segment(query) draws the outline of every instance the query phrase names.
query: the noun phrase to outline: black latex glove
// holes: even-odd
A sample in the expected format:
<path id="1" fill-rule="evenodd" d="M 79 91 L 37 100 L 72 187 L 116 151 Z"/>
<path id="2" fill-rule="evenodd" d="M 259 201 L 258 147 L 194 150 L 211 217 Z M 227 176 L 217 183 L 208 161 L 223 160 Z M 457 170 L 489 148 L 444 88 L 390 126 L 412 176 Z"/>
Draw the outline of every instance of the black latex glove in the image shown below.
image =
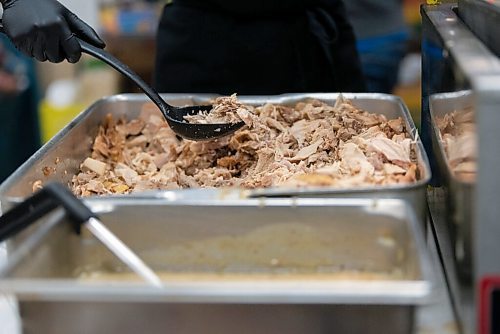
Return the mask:
<path id="1" fill-rule="evenodd" d="M 56 0 L 1 0 L 4 11 L 2 22 L 6 33 L 20 51 L 40 61 L 60 62 L 66 59 L 71 63 L 77 62 L 81 56 L 81 48 L 75 36 L 102 49 L 105 45 L 93 29 Z"/>

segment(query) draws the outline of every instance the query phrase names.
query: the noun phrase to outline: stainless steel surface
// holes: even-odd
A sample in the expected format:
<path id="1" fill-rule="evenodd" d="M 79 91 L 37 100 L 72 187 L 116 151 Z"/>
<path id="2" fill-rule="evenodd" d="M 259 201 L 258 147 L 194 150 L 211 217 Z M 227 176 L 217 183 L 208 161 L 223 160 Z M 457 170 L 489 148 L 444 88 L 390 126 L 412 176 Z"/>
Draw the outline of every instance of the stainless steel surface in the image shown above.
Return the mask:
<path id="1" fill-rule="evenodd" d="M 97 238 L 122 261 L 131 269 L 140 276 L 147 282 L 157 287 L 163 287 L 160 278 L 132 251 L 119 239 L 104 226 L 100 221 L 95 218 L 91 218 L 83 225 Z"/>
<path id="2" fill-rule="evenodd" d="M 414 321 L 411 309 L 391 306 L 385 306 L 376 308 L 368 306 L 318 305 L 259 305 L 252 307 L 248 305 L 162 304 L 113 303 L 108 305 L 88 302 L 69 303 L 65 302 L 57 303 L 33 302 L 21 304 L 20 309 L 24 316 L 24 334 L 43 334 L 66 333 L 78 334 L 99 333 L 115 333 L 126 334 L 149 333 L 204 334 L 252 334 L 256 333 L 277 334 L 320 334 L 327 333 L 350 334 L 399 334 L 410 333 Z"/>
<path id="3" fill-rule="evenodd" d="M 500 61 L 466 26 L 457 16 L 451 4 L 436 6 L 424 6 L 422 11 L 423 21 L 423 107 L 422 111 L 424 143 L 428 143 L 428 136 L 432 135 L 429 107 L 429 97 L 436 93 L 471 90 L 476 118 L 479 147 L 478 168 L 475 189 L 469 192 L 474 195 L 468 200 L 474 209 L 472 219 L 468 222 L 471 227 L 472 263 L 472 284 L 456 284 L 457 289 L 451 291 L 459 312 L 464 333 L 477 333 L 477 317 L 480 299 L 478 293 L 480 285 L 487 276 L 500 277 L 500 262 L 497 255 L 500 251 L 498 240 L 500 229 L 498 222 L 500 211 L 498 200 L 500 196 L 500 180 L 498 173 L 500 158 L 498 154 L 500 114 L 497 109 L 500 104 Z M 451 281 L 460 282 L 460 277 L 449 265 L 444 267 Z M 435 226 L 447 226 L 446 222 L 440 221 L 443 216 L 432 214 Z M 461 300 L 462 296 L 466 296 L 467 302 Z M 497 29 L 497 21 L 492 29 Z M 436 182 L 438 186 L 443 182 Z"/>
<path id="4" fill-rule="evenodd" d="M 474 34 L 489 48 L 498 56 L 500 56 L 500 44 L 498 38 L 500 32 L 500 28 L 499 24 L 500 20 L 500 1 L 496 0 L 458 0 L 458 14 L 460 17 Z"/>
<path id="5" fill-rule="evenodd" d="M 430 305 L 420 307 L 417 312 L 418 334 L 458 334 L 462 333 L 459 324 L 449 291 L 449 285 L 446 279 L 446 273 L 442 266 L 441 258 L 442 253 L 434 233 L 432 222 L 429 219 L 427 222 L 426 235 L 427 246 L 434 269 L 436 277 L 436 284 L 438 291 L 436 294 L 436 302 Z"/>
<path id="6" fill-rule="evenodd" d="M 464 275 L 460 271 L 462 270 L 455 259 L 455 248 L 452 233 L 449 224 L 448 213 L 443 205 L 447 200 L 446 193 L 443 188 L 433 188 L 428 190 L 428 199 L 430 214 L 430 226 L 429 230 L 433 232 L 433 242 L 440 256 L 441 266 L 441 270 L 445 276 L 447 289 L 453 311 L 456 316 L 457 322 L 457 326 L 460 330 L 460 333 L 470 333 L 474 332 L 471 327 L 474 322 L 474 318 L 476 313 L 474 309 L 474 297 L 473 288 L 470 279 L 463 279 Z"/>
<path id="7" fill-rule="evenodd" d="M 63 130 L 29 160 L 6 181 L 0 187 L 0 203 L 5 206 L 32 193 L 32 183 L 40 179 L 44 182 L 55 180 L 65 183 L 69 183 L 73 175 L 78 172 L 80 163 L 89 155 L 93 139 L 97 132 L 99 124 L 103 121 L 106 114 L 111 113 L 117 118 L 122 117 L 132 118 L 137 117 L 143 104 L 148 101 L 144 95 L 117 95 L 98 102 L 78 116 L 70 125 Z M 330 197 L 402 198 L 411 203 L 423 223 L 425 215 L 425 189 L 431 175 L 427 157 L 420 140 L 416 137 L 417 131 L 409 112 L 403 102 L 398 97 L 382 94 L 345 94 L 346 97 L 353 100 L 355 105 L 371 112 L 383 114 L 389 117 L 402 117 L 415 140 L 421 180 L 412 185 L 348 189 L 339 190 L 334 188 L 300 189 L 263 189 L 252 192 L 243 192 L 248 196 L 292 196 L 309 197 L 313 196 Z M 293 104 L 308 98 L 316 98 L 331 104 L 335 101 L 339 94 L 287 94 L 279 96 L 267 96 L 263 97 L 241 96 L 243 102 L 254 105 L 261 105 L 267 102 L 279 104 Z M 175 105 L 196 104 L 204 103 L 214 96 L 207 95 L 190 95 L 175 94 L 163 96 L 167 101 Z M 53 172 L 46 177 L 43 172 L 44 167 L 53 168 Z M 219 196 L 223 196 L 227 191 L 219 191 Z"/>
<path id="8" fill-rule="evenodd" d="M 450 241 L 453 245 L 453 257 L 457 263 L 457 272 L 462 279 L 470 281 L 472 278 L 473 266 L 472 259 L 473 255 L 472 248 L 472 242 L 474 214 L 475 182 L 466 181 L 461 179 L 455 175 L 451 167 L 441 138 L 441 134 L 437 124 L 437 120 L 454 111 L 463 110 L 470 107 L 474 107 L 474 97 L 471 90 L 448 93 L 436 94 L 430 97 L 429 111 L 432 123 L 433 131 L 432 135 L 434 156 L 440 169 L 443 190 L 446 195 L 443 199 L 443 203 L 445 214 L 445 218 L 448 223 L 448 230 L 450 233 Z"/>
<path id="9" fill-rule="evenodd" d="M 19 298 L 26 333 L 52 333 L 55 327 L 66 333 L 71 325 L 72 332 L 114 332 L 135 333 L 140 326 L 143 332 L 175 331 L 176 333 L 234 333 L 236 326 L 241 326 L 241 332 L 285 333 L 329 333 L 334 328 L 336 333 L 379 333 L 383 325 L 384 333 L 409 333 L 414 330 L 414 306 L 431 302 L 436 292 L 432 265 L 426 252 L 422 229 L 410 207 L 400 200 L 368 200 L 368 199 L 255 199 L 255 200 L 191 201 L 142 200 L 132 204 L 130 200 L 87 200 L 93 211 L 99 212 L 103 222 L 156 272 L 178 272 L 186 269 L 167 262 L 164 253 L 176 246 L 228 236 L 235 238 L 254 233 L 269 226 L 301 226 L 325 236 L 334 255 L 345 270 L 399 273 L 395 280 L 375 279 L 357 281 L 325 276 L 308 262 L 317 259 L 313 245 L 305 257 L 298 254 L 295 264 L 277 269 L 270 264 L 267 268 L 258 263 L 262 272 L 277 278 L 257 278 L 248 272 L 255 273 L 255 263 L 243 263 L 225 270 L 230 274 L 225 280 L 219 268 L 207 257 L 208 267 L 201 264 L 187 269 L 194 279 L 168 278 L 161 290 L 131 278 L 87 281 L 78 272 L 83 268 L 112 271 L 125 269 L 100 243 L 89 235 L 74 236 L 67 224 L 58 224 L 52 233 L 48 233 L 38 247 L 0 280 L 0 290 L 15 294 Z M 296 268 L 315 268 L 305 279 L 295 272 Z M 222 276 L 206 279 L 203 274 L 217 271 Z M 229 249 L 226 253 L 238 259 L 238 252 Z M 279 242 L 283 235 L 275 235 L 272 241 Z M 267 254 L 262 258 L 273 259 L 277 254 Z M 247 279 L 239 279 L 230 275 L 238 273 Z M 22 245 L 12 244 L 13 250 Z M 67 320 L 56 324 L 55 319 Z"/>

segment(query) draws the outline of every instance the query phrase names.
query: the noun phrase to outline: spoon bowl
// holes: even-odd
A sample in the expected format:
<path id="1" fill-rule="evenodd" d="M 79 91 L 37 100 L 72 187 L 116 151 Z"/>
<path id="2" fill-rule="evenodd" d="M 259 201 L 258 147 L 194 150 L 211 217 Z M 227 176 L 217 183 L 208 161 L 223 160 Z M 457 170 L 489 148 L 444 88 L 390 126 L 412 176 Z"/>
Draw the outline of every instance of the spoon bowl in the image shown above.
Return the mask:
<path id="1" fill-rule="evenodd" d="M 165 113 L 164 109 L 160 108 L 170 127 L 176 134 L 186 139 L 198 141 L 207 140 L 212 140 L 226 136 L 240 129 L 244 124 L 243 122 L 235 123 L 201 124 L 187 123 L 184 116 L 195 115 L 202 113 L 209 113 L 212 109 L 212 105 L 197 105 L 199 106 L 175 107 L 171 107 L 172 109 Z"/>

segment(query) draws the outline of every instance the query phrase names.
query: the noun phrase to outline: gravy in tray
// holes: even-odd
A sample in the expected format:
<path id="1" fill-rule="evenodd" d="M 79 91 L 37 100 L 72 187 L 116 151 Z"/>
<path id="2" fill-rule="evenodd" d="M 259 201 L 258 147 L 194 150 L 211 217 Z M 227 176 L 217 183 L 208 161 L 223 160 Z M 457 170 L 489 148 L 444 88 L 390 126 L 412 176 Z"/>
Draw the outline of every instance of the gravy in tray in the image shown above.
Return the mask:
<path id="1" fill-rule="evenodd" d="M 166 281 L 259 280 L 397 280 L 405 277 L 403 266 L 405 255 L 402 249 L 391 235 L 386 235 L 381 231 L 379 235 L 360 235 L 356 238 L 349 238 L 334 231 L 324 231 L 301 223 L 283 223 L 261 227 L 242 235 L 214 237 L 201 240 L 187 241 L 170 246 L 142 251 L 138 254 L 156 270 L 158 275 Z M 107 266 L 95 263 L 78 269 L 75 275 L 85 281 L 116 281 L 140 280 L 128 268 Z"/>

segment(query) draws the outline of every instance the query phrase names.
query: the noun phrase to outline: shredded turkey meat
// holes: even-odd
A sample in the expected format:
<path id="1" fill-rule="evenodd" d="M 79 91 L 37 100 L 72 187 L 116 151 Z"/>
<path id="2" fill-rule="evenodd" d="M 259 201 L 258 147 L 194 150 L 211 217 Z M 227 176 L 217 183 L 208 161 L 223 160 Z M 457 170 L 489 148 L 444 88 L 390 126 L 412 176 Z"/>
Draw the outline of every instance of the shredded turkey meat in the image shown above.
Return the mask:
<path id="1" fill-rule="evenodd" d="M 414 144 L 405 130 L 405 124 L 401 118 L 388 120 L 385 116 L 364 111 L 355 107 L 351 102 L 340 97 L 333 107 L 316 100 L 300 102 L 293 107 L 269 104 L 256 108 L 243 105 L 233 96 L 214 100 L 214 110 L 220 110 L 225 122 L 235 119 L 242 120 L 247 125 L 229 137 L 207 142 L 197 142 L 179 139 L 167 126 L 158 110 L 151 105 L 145 106 L 138 118 L 130 121 L 116 120 L 108 116 L 94 141 L 92 153 L 82 165 L 81 172 L 73 178 L 73 191 L 80 196 L 111 194 L 124 194 L 148 190 L 208 187 L 238 187 L 249 188 L 279 186 L 325 186 L 348 188 L 413 183 L 419 178 Z"/>
<path id="2" fill-rule="evenodd" d="M 475 120 L 474 111 L 471 107 L 466 109 L 454 111 L 445 115 L 444 117 L 437 119 L 437 124 L 441 134 L 441 139 L 445 149 L 449 164 L 454 174 L 462 180 L 471 182 L 475 181 L 477 168 L 477 141 Z"/>
<path id="3" fill-rule="evenodd" d="M 184 118 L 188 123 L 197 124 L 205 124 L 238 123 L 242 121 L 242 117 L 238 115 L 249 112 L 253 112 L 254 108 L 243 104 L 238 100 L 236 94 L 231 95 L 233 96 L 225 97 L 219 97 L 215 99 L 212 110 L 206 113 L 202 113 L 195 115 L 184 116 Z"/>

